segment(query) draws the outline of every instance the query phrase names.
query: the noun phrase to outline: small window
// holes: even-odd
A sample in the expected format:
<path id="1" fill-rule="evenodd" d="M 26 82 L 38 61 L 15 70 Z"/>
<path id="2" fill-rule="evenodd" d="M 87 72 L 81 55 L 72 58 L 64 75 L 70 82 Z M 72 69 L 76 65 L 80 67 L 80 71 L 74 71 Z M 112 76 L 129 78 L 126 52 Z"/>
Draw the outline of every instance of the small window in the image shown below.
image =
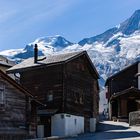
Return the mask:
<path id="1" fill-rule="evenodd" d="M 80 64 L 80 67 L 81 71 L 84 71 L 85 69 L 84 65 L 82 64 Z"/>
<path id="2" fill-rule="evenodd" d="M 74 92 L 73 94 L 74 98 L 74 102 L 77 104 L 84 104 L 83 99 L 84 101 L 83 97 L 84 99 L 83 94 L 83 93 Z"/>
<path id="3" fill-rule="evenodd" d="M 47 97 L 47 101 L 53 101 L 53 94 L 49 94 Z"/>
<path id="4" fill-rule="evenodd" d="M 0 107 L 3 107 L 5 102 L 4 95 L 4 89 L 5 89 L 4 85 L 0 83 L 1 84 L 0 87 Z"/>
<path id="5" fill-rule="evenodd" d="M 79 102 L 79 94 L 75 92 L 74 92 L 73 96 L 74 94 L 74 101 L 77 105 Z"/>
<path id="6" fill-rule="evenodd" d="M 80 104 L 84 104 L 84 100 L 83 102 L 84 98 L 83 96 L 84 96 L 82 92 L 80 95 L 80 101 L 79 99 Z"/>

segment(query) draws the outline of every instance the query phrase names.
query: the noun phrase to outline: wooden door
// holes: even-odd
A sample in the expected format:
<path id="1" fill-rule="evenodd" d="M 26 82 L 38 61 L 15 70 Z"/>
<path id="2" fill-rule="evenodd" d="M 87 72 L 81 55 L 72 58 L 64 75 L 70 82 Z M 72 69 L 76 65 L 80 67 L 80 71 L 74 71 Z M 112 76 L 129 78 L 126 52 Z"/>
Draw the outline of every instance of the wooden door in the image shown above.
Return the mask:
<path id="1" fill-rule="evenodd" d="M 48 119 L 47 117 L 46 124 L 44 126 L 44 133 L 45 137 L 47 137 L 51 136 L 51 117 L 49 117 Z"/>
<path id="2" fill-rule="evenodd" d="M 44 125 L 44 137 L 50 137 L 51 135 L 51 117 L 42 116 L 40 119 L 42 125 Z"/>
<path id="3" fill-rule="evenodd" d="M 129 117 L 129 113 L 135 111 L 137 111 L 137 102 L 134 101 L 136 100 L 128 100 L 127 105 L 127 113 Z"/>

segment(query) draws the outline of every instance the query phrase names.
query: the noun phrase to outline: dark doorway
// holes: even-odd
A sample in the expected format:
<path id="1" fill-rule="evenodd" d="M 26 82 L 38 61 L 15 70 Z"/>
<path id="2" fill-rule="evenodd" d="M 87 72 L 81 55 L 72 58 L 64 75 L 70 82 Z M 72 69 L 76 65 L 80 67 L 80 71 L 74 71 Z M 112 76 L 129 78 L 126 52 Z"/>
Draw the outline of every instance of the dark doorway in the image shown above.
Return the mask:
<path id="1" fill-rule="evenodd" d="M 112 103 L 112 117 L 118 117 L 118 103 L 115 99 Z"/>
<path id="2" fill-rule="evenodd" d="M 85 117 L 84 120 L 84 132 L 86 133 L 90 132 L 90 118 Z"/>
<path id="3" fill-rule="evenodd" d="M 44 137 L 48 137 L 51 136 L 51 117 L 41 116 L 40 119 L 41 124 L 44 125 Z"/>
<path id="4" fill-rule="evenodd" d="M 129 117 L 129 113 L 135 111 L 137 111 L 137 102 L 136 104 L 135 100 L 128 100 L 127 105 L 127 113 Z"/>

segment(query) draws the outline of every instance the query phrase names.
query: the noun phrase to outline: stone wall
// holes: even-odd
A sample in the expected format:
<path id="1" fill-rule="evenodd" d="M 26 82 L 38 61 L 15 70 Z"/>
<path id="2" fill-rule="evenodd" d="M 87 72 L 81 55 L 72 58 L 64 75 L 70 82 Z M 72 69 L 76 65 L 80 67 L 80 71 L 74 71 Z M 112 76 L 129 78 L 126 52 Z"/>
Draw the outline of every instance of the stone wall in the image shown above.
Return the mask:
<path id="1" fill-rule="evenodd" d="M 140 126 L 140 111 L 136 111 L 134 112 L 130 112 L 129 115 L 129 125 L 132 126 Z"/>

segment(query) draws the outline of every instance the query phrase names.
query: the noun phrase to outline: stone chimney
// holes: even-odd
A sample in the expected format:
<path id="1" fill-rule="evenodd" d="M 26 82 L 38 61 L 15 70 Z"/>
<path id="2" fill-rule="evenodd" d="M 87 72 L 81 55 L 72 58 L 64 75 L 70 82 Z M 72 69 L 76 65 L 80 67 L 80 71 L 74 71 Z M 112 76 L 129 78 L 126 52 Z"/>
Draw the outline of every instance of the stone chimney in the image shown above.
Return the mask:
<path id="1" fill-rule="evenodd" d="M 38 48 L 37 44 L 35 44 L 34 51 L 34 63 L 37 63 L 38 59 Z"/>

